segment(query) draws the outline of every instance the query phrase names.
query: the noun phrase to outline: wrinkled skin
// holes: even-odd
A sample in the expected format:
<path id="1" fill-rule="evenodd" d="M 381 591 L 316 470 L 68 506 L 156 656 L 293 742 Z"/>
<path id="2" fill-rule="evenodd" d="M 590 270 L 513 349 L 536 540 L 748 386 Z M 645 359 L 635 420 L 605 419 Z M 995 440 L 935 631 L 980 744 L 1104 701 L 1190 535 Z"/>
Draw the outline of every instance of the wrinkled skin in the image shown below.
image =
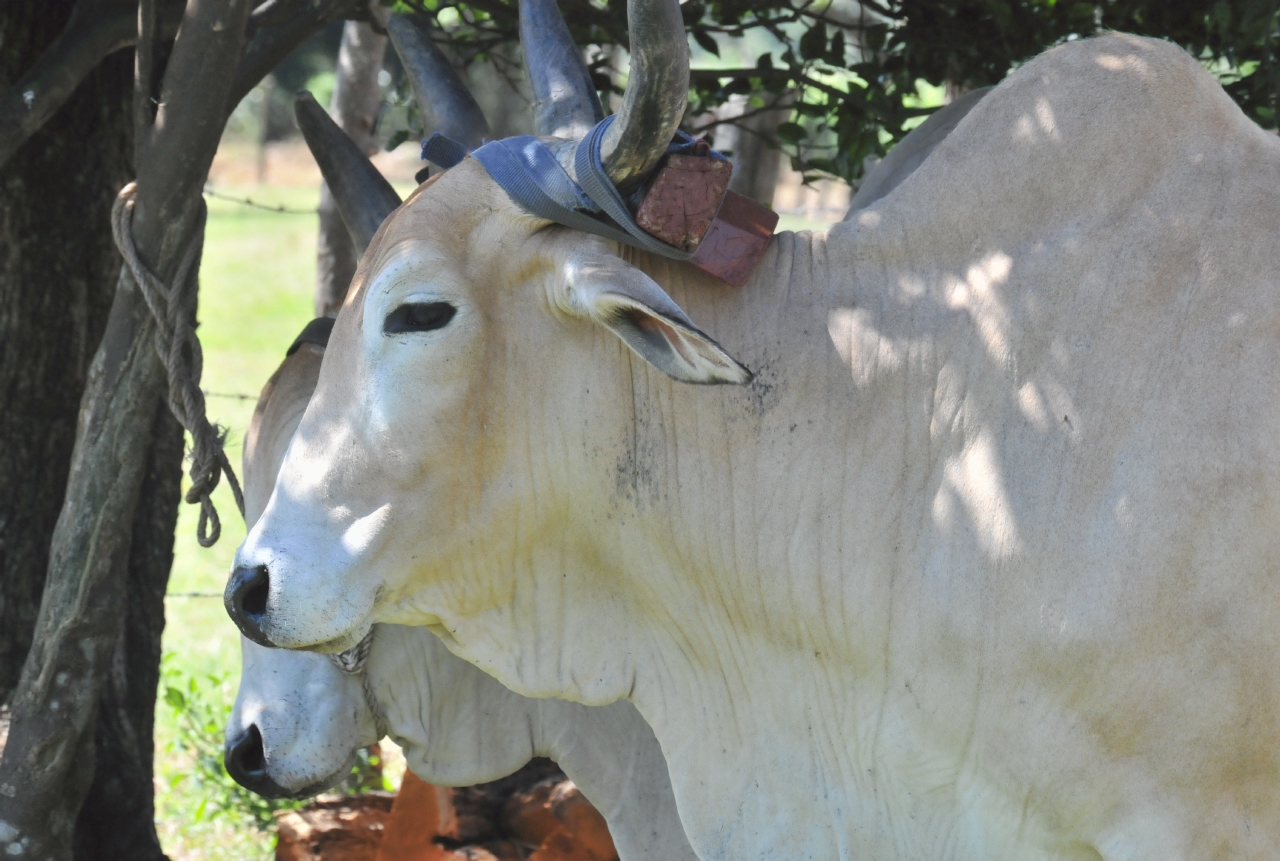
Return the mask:
<path id="1" fill-rule="evenodd" d="M 685 830 L 702 859 L 1263 859 L 1280 857 L 1280 579 L 1280 258 L 1280 141 L 1254 127 L 1193 60 L 1170 44 L 1113 35 L 1059 47 L 1019 69 L 981 101 L 916 172 L 886 197 L 825 235 L 779 234 L 752 282 L 740 290 L 523 216 L 471 160 L 424 187 L 387 222 L 366 256 L 267 510 L 238 553 L 238 564 L 270 572 L 261 634 L 288 648 L 345 649 L 379 621 L 430 626 L 452 650 L 521 693 L 599 704 L 630 698 L 662 742 Z M 383 335 L 384 319 L 406 302 L 449 301 L 456 320 L 437 331 Z M 749 386 L 698 387 L 676 380 L 732 380 L 733 362 L 676 320 L 654 292 L 670 297 L 757 375 Z"/>
<path id="2" fill-rule="evenodd" d="M 377 742 L 383 728 L 403 749 L 408 767 L 418 776 L 436 785 L 471 785 L 507 776 L 536 756 L 552 757 L 605 817 L 621 860 L 697 861 L 680 825 L 663 755 L 654 736 L 633 705 L 623 702 L 597 708 L 555 699 L 535 700 L 520 696 L 446 650 L 439 640 L 424 628 L 377 626 L 361 673 L 344 672 L 325 655 L 264 648 L 242 637 L 241 685 L 225 734 L 231 748 L 255 727 L 261 739 L 263 777 L 283 794 L 302 798 L 331 787 L 348 774 L 359 749 Z M 316 385 L 323 349 L 305 344 L 284 362 L 262 391 L 246 440 L 243 471 L 247 517 L 252 524 L 262 513 L 287 446 Z"/>

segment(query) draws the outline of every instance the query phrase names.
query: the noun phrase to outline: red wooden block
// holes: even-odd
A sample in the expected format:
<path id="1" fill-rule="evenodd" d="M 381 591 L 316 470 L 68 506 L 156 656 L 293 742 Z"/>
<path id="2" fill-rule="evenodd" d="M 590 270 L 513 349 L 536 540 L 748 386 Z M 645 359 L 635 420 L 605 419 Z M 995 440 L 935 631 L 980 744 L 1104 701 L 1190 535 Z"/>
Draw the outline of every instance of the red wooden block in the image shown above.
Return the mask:
<path id="1" fill-rule="evenodd" d="M 735 287 L 746 284 L 769 243 L 779 219 L 778 214 L 748 198 L 728 190 L 722 204 L 706 235 L 698 246 L 692 264 Z"/>
<path id="2" fill-rule="evenodd" d="M 732 164 L 727 160 L 693 155 L 668 155 L 658 171 L 636 213 L 636 224 L 648 233 L 680 249 L 691 251 L 699 247 L 712 223 L 726 191 L 732 171 Z"/>

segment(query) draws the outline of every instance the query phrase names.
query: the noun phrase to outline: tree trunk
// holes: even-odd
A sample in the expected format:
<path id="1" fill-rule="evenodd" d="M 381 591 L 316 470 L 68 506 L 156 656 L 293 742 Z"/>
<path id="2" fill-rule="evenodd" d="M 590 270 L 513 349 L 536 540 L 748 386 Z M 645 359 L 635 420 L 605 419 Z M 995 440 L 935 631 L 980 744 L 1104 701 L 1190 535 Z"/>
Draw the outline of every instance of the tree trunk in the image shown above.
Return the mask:
<path id="1" fill-rule="evenodd" d="M 715 114 L 718 119 L 730 119 L 751 111 L 751 116 L 736 123 L 717 126 L 715 133 L 716 148 L 731 151 L 734 168 L 729 188 L 767 207 L 771 207 L 781 165 L 781 152 L 776 143 L 776 129 L 789 118 L 794 97 L 789 95 L 779 101 L 777 109 L 758 112 L 748 107 L 746 97 L 733 97 L 719 108 Z"/>
<path id="2" fill-rule="evenodd" d="M 74 846 L 97 851 L 91 840 L 75 835 L 76 826 L 122 828 L 109 811 L 139 810 L 122 799 L 106 799 L 79 820 L 90 787 L 108 791 L 115 785 L 137 787 L 137 776 L 112 774 L 110 751 L 105 752 L 102 771 L 95 775 L 95 751 L 123 740 L 122 761 L 146 746 L 156 682 L 150 656 L 156 654 L 162 592 L 172 546 L 172 512 L 139 502 L 145 486 L 167 488 L 174 480 L 160 453 L 173 450 L 158 409 L 167 386 L 154 341 L 155 324 L 128 270 L 120 275 L 104 335 L 89 367 L 64 501 L 53 532 L 48 572 L 31 648 L 13 696 L 9 736 L 0 764 L 0 835 L 10 856 L 71 859 Z M 172 280 L 188 244 L 199 241 L 200 195 L 224 122 L 249 6 L 247 0 L 189 3 L 157 94 L 152 86 L 151 24 L 144 11 L 138 50 L 139 95 L 134 97 L 135 161 L 140 175 L 131 231 L 141 260 L 167 284 Z M 130 680 L 135 658 L 153 675 Z M 145 845 L 132 847 L 133 857 L 160 854 Z M 159 533 L 167 533 L 157 545 L 143 545 Z M 154 847 L 154 831 L 139 838 Z"/>
<path id="3" fill-rule="evenodd" d="M 109 215 L 116 193 L 132 175 L 131 52 L 118 52 L 93 71 L 62 109 L 0 169 L 0 487 L 7 489 L 0 497 L 0 702 L 6 701 L 16 684 L 31 641 L 48 564 L 50 539 L 63 501 L 81 396 L 91 358 L 104 329 L 121 263 L 111 238 Z M 19 78 L 61 31 L 74 5 L 73 0 L 51 0 L 41 3 L 0 3 L 0 90 Z"/>
<path id="4" fill-rule="evenodd" d="M 155 828 L 153 769 L 154 750 L 153 729 L 165 616 L 164 597 L 173 560 L 174 534 L 178 512 L 184 440 L 182 428 L 164 403 L 157 400 L 152 435 L 152 444 L 134 518 L 124 593 L 124 614 L 99 699 L 94 738 L 94 777 L 76 824 L 74 852 L 75 861 L 164 861 Z"/>
<path id="5" fill-rule="evenodd" d="M 379 73 L 382 68 L 387 38 L 375 32 L 370 23 L 349 21 L 345 24 L 338 58 L 335 86 L 329 112 L 337 124 L 367 153 L 372 151 L 373 132 L 380 100 Z M 320 196 L 317 277 L 315 304 L 317 316 L 334 316 L 342 304 L 358 263 L 356 249 L 326 184 L 322 183 Z"/>
<path id="6" fill-rule="evenodd" d="M 30 644 L 49 562 L 50 541 L 64 497 L 78 413 L 89 364 L 104 329 L 121 265 L 110 232 L 110 212 L 116 193 L 132 176 L 132 50 L 109 56 L 77 89 L 74 95 L 0 171 L 0 393 L 0 485 L 12 490 L 0 496 L 0 701 L 6 700 L 17 683 Z M 84 768 L 97 767 L 76 828 L 77 859 L 163 859 L 153 824 L 152 729 L 164 615 L 163 596 L 171 565 L 183 441 L 173 417 L 156 402 L 155 436 L 142 495 L 133 526 L 133 545 L 127 567 L 126 610 L 111 662 L 111 672 L 98 707 L 94 751 L 82 751 Z M 71 14 L 72 0 L 0 6 L 0 40 L 16 49 L 3 53 L 0 88 L 19 77 L 37 59 Z"/>

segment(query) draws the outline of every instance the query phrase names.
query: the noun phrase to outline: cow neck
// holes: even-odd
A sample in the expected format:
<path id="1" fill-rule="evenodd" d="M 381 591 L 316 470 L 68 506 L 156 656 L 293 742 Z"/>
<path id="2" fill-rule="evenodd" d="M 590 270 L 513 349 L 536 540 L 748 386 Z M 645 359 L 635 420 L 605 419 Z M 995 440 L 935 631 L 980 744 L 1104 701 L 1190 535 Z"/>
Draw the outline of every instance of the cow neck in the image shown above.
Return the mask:
<path id="1" fill-rule="evenodd" d="M 634 437 L 623 461 L 632 476 L 624 494 L 629 507 L 615 514 L 611 550 L 645 587 L 628 593 L 625 618 L 585 599 L 599 575 L 584 564 L 572 589 L 580 618 L 566 621 L 560 653 L 582 660 L 563 680 L 569 690 L 591 695 L 577 680 L 636 667 L 628 693 L 655 731 L 671 763 L 681 807 L 707 819 L 699 834 L 722 834 L 724 844 L 694 844 L 706 857 L 723 857 L 758 822 L 815 822 L 806 800 L 820 793 L 825 814 L 796 848 L 794 835 L 766 835 L 777 854 L 823 854 L 844 840 L 836 825 L 867 789 L 863 747 L 810 731 L 817 726 L 875 725 L 875 701 L 853 697 L 840 673 L 855 667 L 866 690 L 876 688 L 888 642 L 884 572 L 894 565 L 859 543 L 857 535 L 891 535 L 929 515 L 883 496 L 891 475 L 924 485 L 928 449 L 927 414 L 908 419 L 900 394 L 912 367 L 869 364 L 862 355 L 846 359 L 832 339 L 838 333 L 879 346 L 885 338 L 858 315 L 876 320 L 893 298 L 871 264 L 861 280 L 833 286 L 827 260 L 828 236 L 780 234 L 756 281 L 739 291 L 709 289 L 695 276 L 680 276 L 674 264 L 633 255 L 632 260 L 664 286 L 697 323 L 758 374 L 746 387 L 703 388 L 671 384 L 630 356 Z M 746 759 L 753 773 L 798 773 L 795 798 L 747 792 Z M 715 772 L 741 775 L 744 792 L 710 798 L 696 775 Z M 834 239 L 844 245 L 880 241 L 847 228 Z M 830 463 L 815 454 L 827 449 L 850 453 L 842 463 Z M 629 621 L 637 617 L 658 630 L 642 634 Z M 753 798 L 751 810 L 725 808 L 745 797 Z M 607 631 L 593 617 L 610 619 Z M 759 679 L 780 680 L 762 689 Z"/>
<path id="2" fill-rule="evenodd" d="M 403 748 L 410 770 L 426 781 L 443 785 L 468 785 L 502 777 L 519 769 L 535 754 L 527 717 L 534 702 L 514 693 L 477 668 L 448 652 L 444 645 L 425 628 L 380 623 L 365 669 L 369 687 L 392 737 Z"/>
<path id="3" fill-rule="evenodd" d="M 555 760 L 605 819 L 621 859 L 660 858 L 670 861 L 696 861 L 684 831 L 676 807 L 665 758 L 653 732 L 632 703 L 623 701 L 595 708 L 561 700 L 538 700 L 540 720 L 535 732 L 538 752 Z"/>

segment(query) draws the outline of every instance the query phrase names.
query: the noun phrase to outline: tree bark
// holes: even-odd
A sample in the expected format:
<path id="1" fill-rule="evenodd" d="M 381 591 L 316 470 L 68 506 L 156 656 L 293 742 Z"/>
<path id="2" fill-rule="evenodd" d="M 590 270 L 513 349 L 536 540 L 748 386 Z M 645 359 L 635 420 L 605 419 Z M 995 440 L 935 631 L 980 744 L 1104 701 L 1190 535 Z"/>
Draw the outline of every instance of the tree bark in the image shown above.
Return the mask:
<path id="1" fill-rule="evenodd" d="M 0 496 L 0 702 L 15 687 L 30 644 L 47 570 L 50 542 L 63 499 L 88 364 L 104 330 L 121 263 L 110 232 L 110 212 L 117 190 L 132 177 L 132 51 L 120 51 L 87 75 L 68 100 L 0 172 L 0 386 L 5 410 L 0 411 L 0 485 L 15 491 Z M 182 461 L 182 430 L 157 400 L 157 422 L 128 562 L 126 608 L 96 722 L 93 780 L 76 826 L 77 859 L 163 859 L 153 824 L 152 729 L 164 616 L 163 597 L 171 565 Z M 74 5 L 71 0 L 41 4 L 11 4 L 0 9 L 0 39 L 23 49 L 5 53 L 0 88 L 36 61 Z"/>
<path id="2" fill-rule="evenodd" d="M 164 597 L 173 560 L 174 537 L 179 505 L 184 440 L 182 428 L 164 403 L 157 399 L 150 451 L 133 522 L 127 571 L 125 575 L 123 621 L 112 651 L 98 704 L 94 738 L 94 776 L 75 827 L 74 858 L 78 861 L 162 861 L 166 858 L 160 846 L 154 823 L 153 734 L 162 638 L 165 622 Z"/>
<path id="3" fill-rule="evenodd" d="M 117 191 L 132 176 L 131 52 L 118 52 L 90 74 L 65 105 L 0 170 L 0 405 L 0 507 L 0 702 L 6 701 L 16 684 L 31 641 L 48 564 L 50 539 L 64 496 L 80 400 L 93 352 L 101 338 L 121 264 L 110 233 L 109 214 Z M 50 0 L 44 3 L 0 4 L 0 89 L 18 79 L 60 32 L 74 5 L 73 0 Z"/>
<path id="4" fill-rule="evenodd" d="M 108 55 L 132 43 L 136 30 L 134 10 L 122 3 L 93 3 L 81 2 L 69 17 L 62 14 L 61 3 L 50 4 L 57 18 L 68 20 L 65 29 L 53 43 L 39 42 L 41 50 L 34 62 L 24 63 L 22 79 L 0 97 L 0 157 L 0 165 L 56 112 L 87 75 Z M 29 54 L 31 45 L 23 45 L 15 55 Z M 3 84 L 7 87 L 16 81 L 6 75 Z"/>
<path id="5" fill-rule="evenodd" d="M 154 628 L 137 632 L 124 620 L 134 585 L 126 572 L 139 553 L 155 551 L 132 543 L 142 534 L 151 535 L 155 525 L 134 527 L 139 498 L 149 473 L 149 455 L 165 445 L 155 431 L 166 378 L 154 347 L 154 322 L 128 270 L 121 272 L 104 335 L 89 368 L 65 498 L 54 532 L 49 567 L 32 646 L 13 697 L 9 738 L 0 763 L 0 839 L 9 855 L 57 859 L 72 858 L 74 828 L 94 776 L 95 728 L 102 722 L 115 732 L 140 702 L 147 681 L 121 685 L 106 682 L 107 670 L 140 639 L 145 652 L 159 634 Z M 196 231 L 203 205 L 200 192 L 221 133 L 248 12 L 248 0 L 203 0 L 189 6 L 153 102 L 151 44 L 140 38 L 138 49 L 139 86 L 135 98 L 135 160 L 139 176 L 131 233 L 144 263 L 166 283 L 172 279 L 188 243 L 201 241 Z M 144 35 L 152 32 L 147 16 L 155 4 L 143 0 L 141 16 Z M 128 610 L 149 618 L 156 610 L 139 605 Z M 100 719 L 102 702 L 119 704 Z M 159 562 L 171 551 L 171 530 Z M 141 593 L 152 595 L 157 584 L 148 582 Z"/>
<path id="6" fill-rule="evenodd" d="M 345 25 L 338 57 L 335 87 L 328 113 L 365 153 L 373 151 L 373 132 L 380 101 L 379 74 L 382 68 L 387 37 L 376 32 L 369 23 L 348 20 Z M 334 316 L 342 304 L 358 263 L 356 248 L 342 219 L 327 185 L 322 183 L 320 192 L 315 305 L 317 316 Z M 386 11 L 377 6 L 384 24 Z"/>

